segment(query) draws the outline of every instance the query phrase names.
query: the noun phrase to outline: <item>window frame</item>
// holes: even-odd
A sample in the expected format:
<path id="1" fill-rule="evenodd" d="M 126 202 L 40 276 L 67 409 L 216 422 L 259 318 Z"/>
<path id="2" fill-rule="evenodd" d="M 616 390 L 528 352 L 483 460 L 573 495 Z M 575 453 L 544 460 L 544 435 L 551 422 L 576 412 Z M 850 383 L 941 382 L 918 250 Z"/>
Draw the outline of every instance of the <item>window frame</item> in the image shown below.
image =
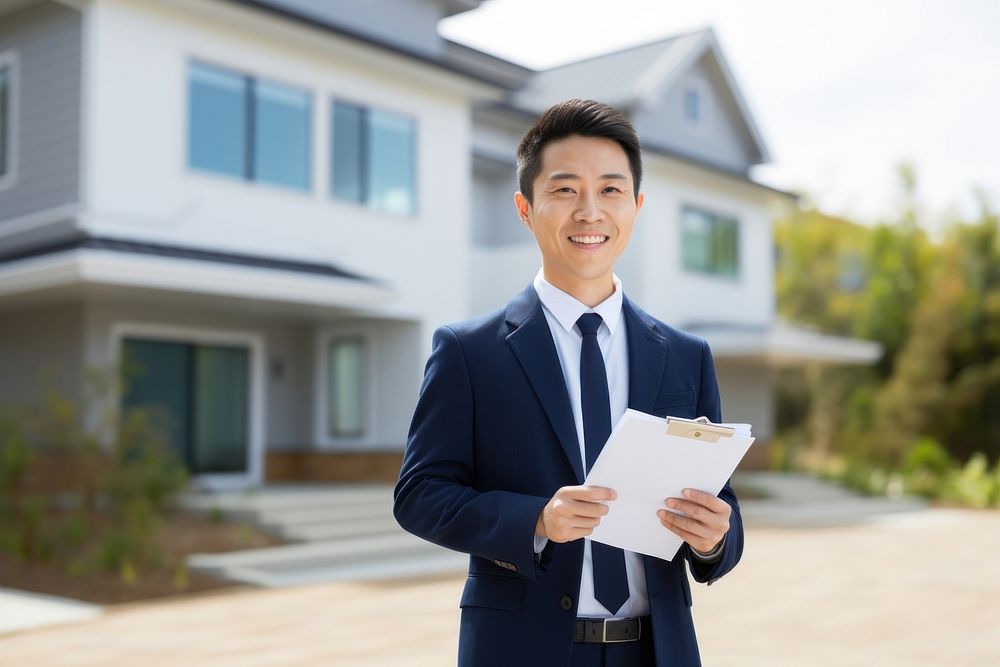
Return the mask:
<path id="1" fill-rule="evenodd" d="M 690 131 L 699 134 L 707 134 L 711 111 L 711 106 L 709 102 L 709 84 L 701 78 L 690 76 L 684 80 L 681 89 L 681 107 L 680 111 L 684 126 Z M 688 93 L 694 93 L 698 99 L 699 118 L 693 119 L 687 115 L 687 97 Z"/>
<path id="2" fill-rule="evenodd" d="M 722 213 L 712 208 L 683 202 L 680 209 L 679 227 L 680 237 L 680 262 L 681 270 L 688 274 L 736 282 L 741 280 L 743 271 L 741 222 L 739 216 L 734 214 Z M 732 272 L 720 271 L 717 265 L 702 267 L 689 264 L 687 255 L 685 251 L 685 218 L 689 212 L 708 217 L 710 238 L 714 238 L 715 226 L 722 223 L 731 224 L 734 236 L 734 268 Z"/>
<path id="3" fill-rule="evenodd" d="M 5 172 L 0 175 L 0 192 L 11 188 L 17 183 L 19 156 L 19 123 L 20 95 L 19 76 L 20 64 L 18 52 L 14 49 L 0 51 L 0 70 L 6 70 L 7 74 L 6 116 L 5 167 Z"/>
<path id="4" fill-rule="evenodd" d="M 374 398 L 376 394 L 376 365 L 375 336 L 371 329 L 363 326 L 339 326 L 324 328 L 316 333 L 316 359 L 320 362 L 315 365 L 314 386 L 314 440 L 320 448 L 347 451 L 376 448 L 375 427 L 377 415 Z M 351 434 L 335 434 L 331 428 L 330 399 L 331 388 L 329 382 L 332 345 L 336 340 L 356 340 L 361 342 L 363 370 L 361 381 L 361 406 L 362 426 L 359 432 Z"/>
<path id="5" fill-rule="evenodd" d="M 188 172 L 225 179 L 229 181 L 275 188 L 283 192 L 294 192 L 312 197 L 316 178 L 313 158 L 316 138 L 315 125 L 315 108 L 316 95 L 314 89 L 308 86 L 289 82 L 278 78 L 256 74 L 241 68 L 229 66 L 210 59 L 190 56 L 184 71 L 185 79 L 185 102 L 186 133 L 185 166 Z M 242 78 L 245 88 L 243 92 L 245 105 L 244 154 L 239 176 L 233 174 L 193 165 L 191 159 L 190 143 L 192 130 L 191 97 L 191 66 L 200 66 Z M 296 90 L 305 94 L 308 100 L 306 126 L 308 134 L 306 144 L 306 177 L 304 185 L 290 185 L 270 180 L 261 180 L 255 169 L 255 165 L 258 148 L 256 140 L 257 126 L 256 94 L 257 86 L 260 82 Z"/>
<path id="6" fill-rule="evenodd" d="M 328 198 L 338 203 L 355 206 L 381 214 L 410 219 L 418 217 L 420 205 L 419 190 L 419 124 L 417 115 L 385 106 L 370 104 L 351 97 L 334 94 L 328 97 L 327 114 L 328 124 L 327 129 L 329 140 L 327 148 L 328 172 L 327 194 Z M 411 127 L 410 137 L 412 161 L 410 166 L 411 206 L 407 212 L 399 212 L 372 205 L 369 201 L 370 186 L 368 173 L 371 165 L 371 158 L 369 132 L 371 111 L 376 111 L 394 115 L 409 120 Z M 361 194 L 360 200 L 348 199 L 336 195 L 335 140 L 335 106 L 339 103 L 359 109 L 361 117 L 362 134 L 359 138 L 360 155 L 358 156 Z"/>

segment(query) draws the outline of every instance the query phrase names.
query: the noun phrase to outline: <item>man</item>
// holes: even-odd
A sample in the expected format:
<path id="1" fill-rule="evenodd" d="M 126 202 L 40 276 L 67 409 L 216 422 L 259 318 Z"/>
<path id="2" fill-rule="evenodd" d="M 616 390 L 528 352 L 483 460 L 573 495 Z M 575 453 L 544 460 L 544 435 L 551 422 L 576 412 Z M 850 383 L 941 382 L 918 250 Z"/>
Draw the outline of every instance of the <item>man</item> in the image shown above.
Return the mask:
<path id="1" fill-rule="evenodd" d="M 640 147 L 634 128 L 620 111 L 594 101 L 570 100 L 547 109 L 523 138 L 518 149 L 519 191 L 514 197 L 519 217 L 535 236 L 542 256 L 542 270 L 522 293 L 496 312 L 436 330 L 395 493 L 394 515 L 405 529 L 432 542 L 470 554 L 469 574 L 461 600 L 460 666 L 699 665 L 700 661 L 690 610 L 691 595 L 684 561 L 697 581 L 711 583 L 738 564 L 744 536 L 736 497 L 728 483 L 718 497 L 695 490 L 667 500 L 659 513 L 661 525 L 686 541 L 673 562 L 624 551 L 586 539 L 616 497 L 613 489 L 582 486 L 584 476 L 626 407 L 662 416 L 722 418 L 714 365 L 706 343 L 653 319 L 625 297 L 612 266 L 625 249 L 642 202 Z"/>

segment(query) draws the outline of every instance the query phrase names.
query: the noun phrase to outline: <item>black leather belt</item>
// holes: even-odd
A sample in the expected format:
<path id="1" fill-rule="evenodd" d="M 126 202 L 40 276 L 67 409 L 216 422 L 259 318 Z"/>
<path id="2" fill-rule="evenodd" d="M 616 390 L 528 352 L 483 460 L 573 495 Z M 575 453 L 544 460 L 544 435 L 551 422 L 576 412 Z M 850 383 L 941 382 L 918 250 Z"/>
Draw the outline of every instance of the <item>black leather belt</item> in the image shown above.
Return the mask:
<path id="1" fill-rule="evenodd" d="M 586 643 L 611 643 L 637 641 L 644 635 L 651 638 L 651 625 L 649 616 L 625 618 L 618 619 L 614 618 L 603 619 L 599 618 L 578 618 L 576 621 L 574 641 Z"/>

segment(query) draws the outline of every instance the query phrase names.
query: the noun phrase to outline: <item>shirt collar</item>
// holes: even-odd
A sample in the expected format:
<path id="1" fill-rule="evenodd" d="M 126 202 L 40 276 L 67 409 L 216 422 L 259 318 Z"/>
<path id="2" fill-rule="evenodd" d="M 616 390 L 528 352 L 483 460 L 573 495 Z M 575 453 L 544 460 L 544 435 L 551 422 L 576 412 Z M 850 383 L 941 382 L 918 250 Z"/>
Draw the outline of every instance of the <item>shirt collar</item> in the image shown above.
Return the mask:
<path id="1" fill-rule="evenodd" d="M 593 308 L 588 307 L 574 297 L 549 283 L 544 276 L 541 268 L 534 279 L 533 285 L 543 305 L 556 319 L 567 332 L 572 332 L 579 317 L 586 312 L 595 312 L 601 316 L 603 321 L 613 335 L 619 323 L 622 311 L 623 297 L 622 283 L 619 278 L 613 274 L 613 278 L 615 289 L 612 295 Z"/>

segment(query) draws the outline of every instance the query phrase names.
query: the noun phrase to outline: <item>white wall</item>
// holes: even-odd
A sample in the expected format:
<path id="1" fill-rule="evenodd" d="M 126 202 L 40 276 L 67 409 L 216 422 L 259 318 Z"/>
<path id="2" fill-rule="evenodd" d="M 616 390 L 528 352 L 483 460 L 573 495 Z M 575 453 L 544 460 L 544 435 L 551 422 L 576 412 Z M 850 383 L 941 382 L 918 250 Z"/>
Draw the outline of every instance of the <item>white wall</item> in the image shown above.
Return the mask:
<path id="1" fill-rule="evenodd" d="M 640 215 L 643 237 L 639 250 L 643 269 L 642 303 L 647 310 L 673 324 L 720 322 L 752 324 L 768 324 L 773 321 L 775 309 L 771 216 L 767 200 L 759 189 L 691 168 L 672 165 L 666 160 L 653 158 L 646 161 L 645 203 Z M 682 265 L 681 242 L 681 210 L 684 205 L 692 205 L 735 218 L 739 226 L 739 275 L 734 278 L 706 275 L 685 270 Z"/>
<path id="2" fill-rule="evenodd" d="M 87 231 L 99 234 L 328 263 L 385 281 L 398 297 L 377 311 L 381 315 L 425 318 L 439 322 L 461 318 L 467 299 L 467 281 L 453 279 L 468 272 L 469 104 L 456 78 L 420 64 L 303 27 L 295 27 L 230 3 L 205 3 L 216 15 L 199 16 L 196 3 L 154 3 L 147 0 L 104 0 L 89 6 L 88 137 Z M 313 189 L 306 193 L 189 170 L 186 163 L 187 67 L 193 57 L 313 91 Z M 328 190 L 329 103 L 334 95 L 416 117 L 418 214 L 412 217 L 387 214 L 332 200 Z"/>

